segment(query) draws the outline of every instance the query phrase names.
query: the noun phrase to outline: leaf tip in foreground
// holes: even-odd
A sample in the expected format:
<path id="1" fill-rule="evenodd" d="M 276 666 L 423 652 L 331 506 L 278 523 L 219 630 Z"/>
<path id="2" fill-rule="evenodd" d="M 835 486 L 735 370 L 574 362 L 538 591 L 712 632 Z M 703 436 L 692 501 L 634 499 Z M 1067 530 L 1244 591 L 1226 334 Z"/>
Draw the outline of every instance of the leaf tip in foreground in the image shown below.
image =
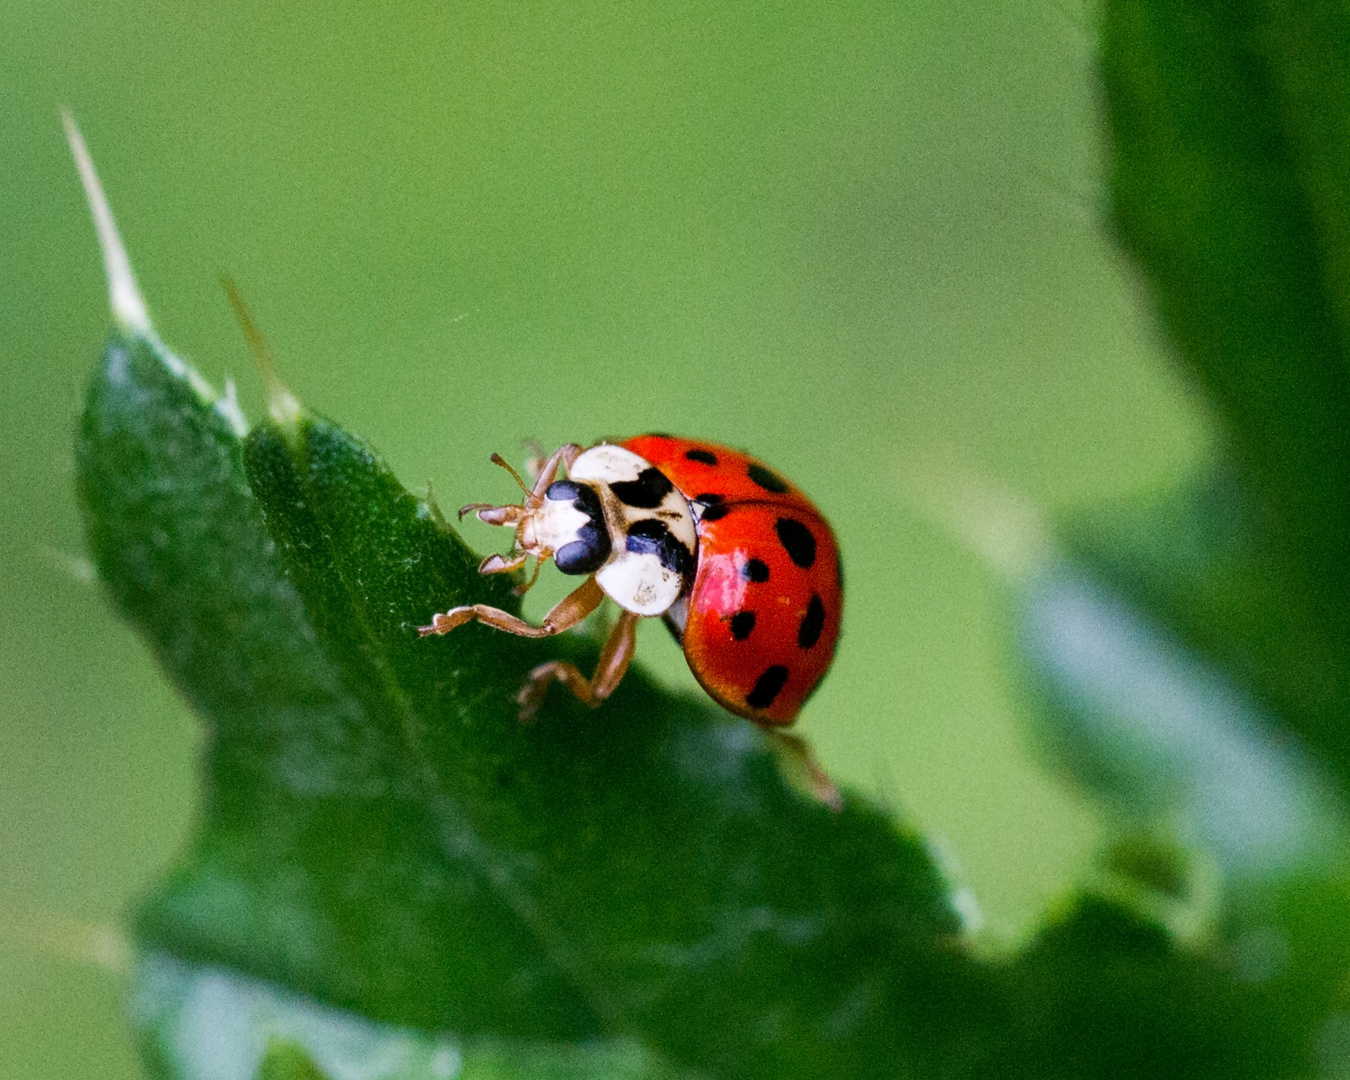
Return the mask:
<path id="1" fill-rule="evenodd" d="M 222 274 L 220 280 L 239 323 L 250 351 L 265 382 L 269 414 L 275 423 L 284 429 L 293 431 L 303 413 L 303 407 L 297 398 L 281 380 L 267 342 L 252 317 L 235 282 L 228 275 Z"/>
<path id="2" fill-rule="evenodd" d="M 218 396 L 212 386 L 194 369 L 165 347 L 154 332 L 145 300 L 138 285 L 109 204 L 86 144 L 70 110 L 62 106 L 61 115 L 67 138 L 85 193 L 101 250 L 108 284 L 110 309 L 116 324 L 124 337 L 148 343 L 162 364 L 176 377 L 186 381 L 201 400 L 214 407 L 241 438 L 249 427 L 240 409 L 232 387 L 227 385 L 226 394 Z"/>
<path id="3" fill-rule="evenodd" d="M 145 301 L 136 282 L 129 259 L 88 149 L 70 110 L 62 106 L 61 115 L 67 138 L 85 193 L 103 256 L 106 275 L 108 280 L 110 309 L 117 323 L 130 336 L 145 338 L 153 332 Z"/>

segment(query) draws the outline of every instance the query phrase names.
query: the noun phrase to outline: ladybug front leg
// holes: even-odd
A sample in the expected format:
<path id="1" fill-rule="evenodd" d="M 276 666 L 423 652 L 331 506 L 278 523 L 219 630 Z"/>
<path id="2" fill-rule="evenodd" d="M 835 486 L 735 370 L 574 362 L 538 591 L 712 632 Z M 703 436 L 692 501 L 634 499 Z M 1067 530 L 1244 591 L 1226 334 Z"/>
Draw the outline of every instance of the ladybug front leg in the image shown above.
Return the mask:
<path id="1" fill-rule="evenodd" d="M 560 467 L 566 467 L 569 473 L 575 460 L 584 451 L 580 445 L 568 443 L 560 447 L 543 463 L 534 479 L 534 484 L 531 494 L 540 499 L 557 477 Z"/>
<path id="2" fill-rule="evenodd" d="M 517 699 L 521 706 L 520 720 L 529 720 L 541 705 L 553 681 L 562 682 L 579 699 L 592 708 L 596 707 L 611 694 L 621 681 L 635 651 L 637 614 L 623 610 L 605 642 L 594 676 L 588 681 L 576 666 L 566 661 L 551 661 L 532 669 Z"/>
<path id="3" fill-rule="evenodd" d="M 518 526 L 523 518 L 541 505 L 546 491 L 556 478 L 560 467 L 565 466 L 569 469 L 584 449 L 576 444 L 563 444 L 542 465 L 532 488 L 525 483 L 513 467 L 496 452 L 491 455 L 490 460 L 507 471 L 526 495 L 525 505 L 499 505 L 488 503 L 471 503 L 460 508 L 458 515 L 461 520 L 469 513 L 474 513 L 484 523 L 496 526 Z"/>
<path id="4" fill-rule="evenodd" d="M 538 627 L 502 609 L 480 604 L 462 606 L 435 615 L 430 625 L 418 627 L 420 636 L 447 633 L 469 622 L 477 620 L 498 629 L 523 637 L 538 638 L 556 635 L 579 623 L 596 609 L 604 598 L 604 592 L 591 575 L 580 587 L 564 598 L 547 613 Z"/>

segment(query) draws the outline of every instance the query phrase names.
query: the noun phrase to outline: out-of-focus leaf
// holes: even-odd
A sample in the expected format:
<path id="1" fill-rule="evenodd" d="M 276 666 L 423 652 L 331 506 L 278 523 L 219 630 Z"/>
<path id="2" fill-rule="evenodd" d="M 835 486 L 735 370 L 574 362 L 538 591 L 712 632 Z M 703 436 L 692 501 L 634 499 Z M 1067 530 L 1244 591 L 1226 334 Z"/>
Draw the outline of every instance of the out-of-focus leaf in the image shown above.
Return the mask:
<path id="1" fill-rule="evenodd" d="M 1055 563 L 1030 581 L 1019 602 L 1018 648 L 1042 709 L 1039 728 L 1058 761 L 1081 783 L 1136 826 L 1147 826 L 1210 855 L 1229 878 L 1280 877 L 1322 864 L 1337 853 L 1346 838 L 1343 806 L 1328 776 L 1305 751 L 1281 736 L 1272 711 L 1223 664 L 1189 648 L 1165 620 L 1122 599 L 1141 593 L 1097 571 L 1093 563 L 1081 560 Z M 1190 554 L 1166 547 L 1166 536 L 1153 537 L 1186 567 L 1197 567 Z"/>
<path id="2" fill-rule="evenodd" d="M 1318 630 L 1343 657 L 1350 620 L 1350 436 L 1350 9 L 1329 0 L 1296 5 L 1269 0 L 1112 0 L 1105 5 L 1101 64 L 1113 147 L 1111 186 L 1114 222 L 1123 242 L 1147 274 L 1156 304 L 1182 358 L 1213 397 L 1243 478 L 1268 517 L 1265 526 Z M 1304 732 L 1345 764 L 1350 728 Z"/>
<path id="3" fill-rule="evenodd" d="M 1348 769 L 1346 728 L 1350 721 L 1350 639 L 1329 632 L 1269 520 L 1231 471 L 1224 470 L 1171 492 L 1123 501 L 1081 516 L 1062 531 L 1071 555 L 1099 580 L 1168 630 L 1180 644 L 1221 671 L 1237 690 L 1255 700 L 1272 721 L 1290 726 L 1340 770 Z"/>
<path id="4" fill-rule="evenodd" d="M 289 1041 L 279 1041 L 274 1039 L 268 1046 L 256 1074 L 257 1080 L 329 1080 L 313 1061 L 303 1048 Z"/>
<path id="5" fill-rule="evenodd" d="M 469 1040 L 373 1021 L 226 968 L 188 964 L 162 954 L 152 954 L 141 963 L 133 1005 L 134 1020 L 161 1075 L 189 1080 L 337 1080 L 355 1076 L 367 1080 L 676 1080 L 678 1075 L 636 1044 L 591 1042 L 567 1046 L 488 1039 Z"/>
<path id="6" fill-rule="evenodd" d="M 1079 900 L 1032 943 L 1011 970 L 1013 1000 L 1021 1005 L 1022 1041 L 1011 1056 L 1023 1076 L 1082 1080 L 1127 1077 L 1257 1077 L 1313 1075 L 1306 1047 L 1309 1001 L 1276 992 L 1282 988 L 1244 983 L 1220 972 L 1215 957 L 1178 952 L 1157 923 L 1090 895 Z"/>

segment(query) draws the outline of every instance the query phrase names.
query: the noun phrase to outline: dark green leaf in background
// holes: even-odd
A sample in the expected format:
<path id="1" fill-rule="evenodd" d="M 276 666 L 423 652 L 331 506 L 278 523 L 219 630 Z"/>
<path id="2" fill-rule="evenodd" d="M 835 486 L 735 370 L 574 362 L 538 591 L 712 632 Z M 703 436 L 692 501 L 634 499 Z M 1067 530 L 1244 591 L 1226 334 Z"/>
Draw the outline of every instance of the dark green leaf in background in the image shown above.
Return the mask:
<path id="1" fill-rule="evenodd" d="M 1151 834 L 1144 847 L 1174 839 L 1200 853 L 1198 885 L 1210 863 L 1209 898 L 1186 914 L 1238 981 L 1253 989 L 1218 1054 L 1240 1048 L 1226 1067 L 1274 1075 L 1344 1075 L 1350 1064 L 1345 973 L 1350 950 L 1350 893 L 1345 885 L 1346 787 L 1350 763 L 1350 353 L 1350 200 L 1350 13 L 1340 4 L 1209 3 L 1114 0 L 1103 7 L 1102 71 L 1113 150 L 1110 178 L 1114 227 L 1142 270 L 1176 353 L 1214 403 L 1224 437 L 1223 463 L 1173 493 L 1153 493 L 1077 516 L 1061 530 L 1065 557 L 1036 574 L 1023 599 L 1020 637 L 1046 733 L 1061 765 L 1116 810 L 1122 826 Z M 1167 990 L 1116 966 L 1124 983 L 1140 992 L 1135 1004 L 1165 1000 L 1181 986 L 1199 1018 L 1219 1011 L 1211 975 L 1195 970 Z M 1150 1074 L 1194 1071 L 1157 1034 L 1176 1027 L 1135 1028 L 1128 1008 L 1100 1036 L 1102 1046 L 1122 1037 L 1152 1043 Z M 1097 992 L 1076 965 L 1061 960 L 1054 981 L 1084 1002 Z M 1124 858 L 1118 868 L 1140 887 L 1149 869 Z M 1269 1042 L 1243 1038 L 1260 1029 Z"/>
<path id="2" fill-rule="evenodd" d="M 1129 527 L 1141 538 L 1127 541 L 1118 526 L 1088 542 L 1124 588 L 1175 628 L 1187 644 L 1214 658 L 1346 776 L 1350 765 L 1350 318 L 1350 13 L 1339 3 L 1172 3 L 1161 0 L 1118 0 L 1105 6 L 1102 69 L 1114 152 L 1111 188 L 1115 228 L 1148 277 L 1154 301 L 1181 358 L 1213 397 L 1235 462 L 1231 473 L 1136 518 Z"/>

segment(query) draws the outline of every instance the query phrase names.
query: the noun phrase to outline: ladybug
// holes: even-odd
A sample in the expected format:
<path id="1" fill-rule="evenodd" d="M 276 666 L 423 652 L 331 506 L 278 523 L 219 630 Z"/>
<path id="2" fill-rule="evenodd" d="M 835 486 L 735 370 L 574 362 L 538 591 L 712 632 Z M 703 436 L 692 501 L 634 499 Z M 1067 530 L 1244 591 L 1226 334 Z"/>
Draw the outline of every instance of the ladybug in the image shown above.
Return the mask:
<path id="1" fill-rule="evenodd" d="M 698 682 L 721 706 L 766 728 L 789 726 L 830 667 L 839 633 L 844 588 L 837 544 L 829 524 L 800 490 L 753 457 L 721 445 L 649 433 L 588 448 L 565 444 L 543 463 L 531 488 L 496 454 L 493 461 L 509 470 L 526 493 L 521 505 L 472 504 L 461 509 L 492 525 L 515 527 L 512 555 L 489 555 L 479 567 L 486 574 L 518 571 L 534 556 L 534 575 L 516 591 L 526 592 L 549 557 L 566 574 L 585 575 L 585 582 L 551 609 L 538 626 L 488 605 L 466 605 L 435 616 L 420 634 L 444 634 L 474 619 L 522 637 L 551 637 L 579 623 L 608 596 L 621 608 L 591 680 L 566 661 L 551 661 L 533 669 L 518 697 L 522 720 L 535 714 L 553 681 L 563 682 L 581 701 L 596 707 L 619 685 L 634 652 L 637 619 L 660 616 L 675 635 Z"/>

